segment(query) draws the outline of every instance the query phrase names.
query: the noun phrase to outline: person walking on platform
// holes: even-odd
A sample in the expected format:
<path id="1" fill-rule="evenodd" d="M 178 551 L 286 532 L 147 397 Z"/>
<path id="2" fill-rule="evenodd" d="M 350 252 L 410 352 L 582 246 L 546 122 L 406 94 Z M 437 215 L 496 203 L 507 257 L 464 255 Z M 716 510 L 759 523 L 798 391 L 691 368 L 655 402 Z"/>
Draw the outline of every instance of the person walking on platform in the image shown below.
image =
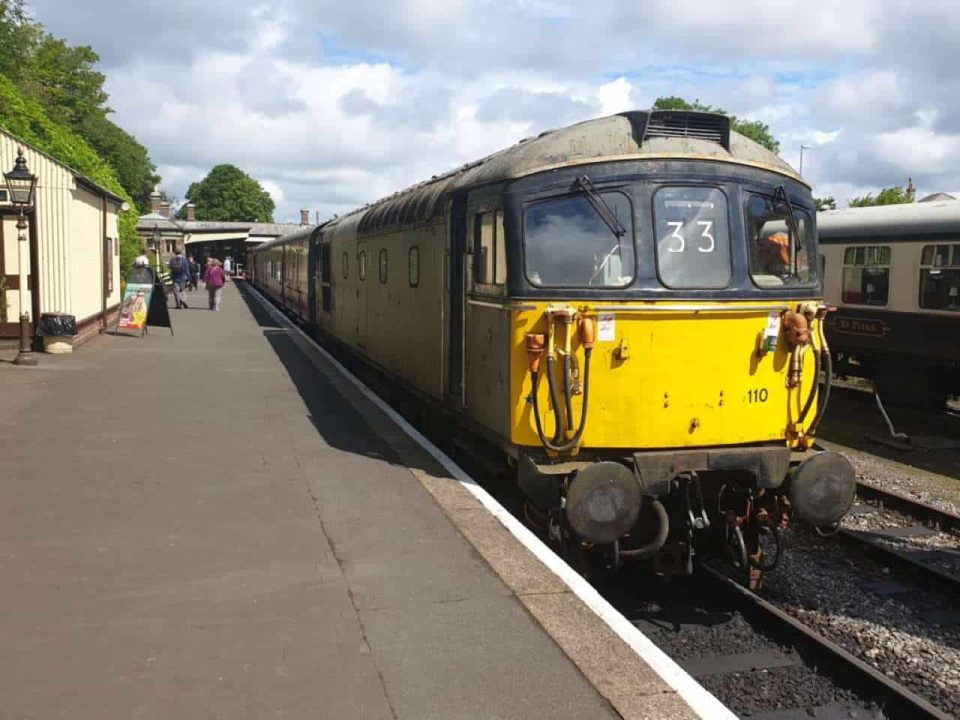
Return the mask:
<path id="1" fill-rule="evenodd" d="M 200 270 L 200 266 L 194 259 L 192 255 L 188 257 L 190 273 L 189 290 L 197 290 L 199 281 Z"/>
<path id="2" fill-rule="evenodd" d="M 231 256 L 226 256 L 223 262 L 223 270 L 228 280 L 233 270 L 233 262 Z"/>
<path id="3" fill-rule="evenodd" d="M 219 311 L 223 287 L 226 277 L 223 268 L 218 260 L 211 258 L 204 273 L 203 279 L 208 292 L 209 302 L 209 307 L 211 311 Z"/>
<path id="4" fill-rule="evenodd" d="M 174 294 L 177 309 L 188 309 L 187 303 L 182 299 L 182 293 L 185 287 L 189 284 L 190 274 L 190 268 L 189 263 L 183 254 L 183 250 L 178 250 L 176 255 L 168 261 L 168 266 L 171 270 L 173 282 Z"/>

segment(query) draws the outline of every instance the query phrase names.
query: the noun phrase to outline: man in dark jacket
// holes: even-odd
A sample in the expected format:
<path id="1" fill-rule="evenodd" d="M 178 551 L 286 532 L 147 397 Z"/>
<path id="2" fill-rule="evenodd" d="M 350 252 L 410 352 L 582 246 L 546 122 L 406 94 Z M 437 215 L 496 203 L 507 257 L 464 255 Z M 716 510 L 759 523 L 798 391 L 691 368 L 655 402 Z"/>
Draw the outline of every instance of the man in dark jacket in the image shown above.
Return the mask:
<path id="1" fill-rule="evenodd" d="M 198 285 L 200 270 L 200 266 L 194 259 L 192 255 L 187 258 L 188 259 L 190 271 L 190 275 L 189 290 L 198 290 Z"/>
<path id="2" fill-rule="evenodd" d="M 190 265 L 188 261 L 184 256 L 182 250 L 178 250 L 177 254 L 168 261 L 168 267 L 170 268 L 172 276 L 175 300 L 177 309 L 188 307 L 182 297 L 182 293 L 190 280 Z"/>

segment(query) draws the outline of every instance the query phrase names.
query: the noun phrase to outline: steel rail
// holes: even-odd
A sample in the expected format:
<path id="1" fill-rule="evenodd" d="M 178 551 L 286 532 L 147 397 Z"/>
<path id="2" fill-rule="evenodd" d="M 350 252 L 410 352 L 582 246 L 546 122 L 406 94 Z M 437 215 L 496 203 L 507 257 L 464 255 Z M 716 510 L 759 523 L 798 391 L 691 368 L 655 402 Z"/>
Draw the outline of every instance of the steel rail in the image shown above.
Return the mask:
<path id="1" fill-rule="evenodd" d="M 869 483 L 857 481 L 857 494 L 861 499 L 876 501 L 884 507 L 895 510 L 923 522 L 932 522 L 938 530 L 960 535 L 960 515 Z"/>
<path id="2" fill-rule="evenodd" d="M 701 563 L 698 569 L 726 595 L 731 598 L 745 617 L 760 625 L 774 637 L 796 648 L 803 657 L 812 659 L 818 668 L 840 678 L 844 685 L 851 686 L 865 697 L 878 702 L 883 708 L 886 717 L 899 718 L 941 720 L 954 720 L 951 716 L 907 688 L 899 684 L 880 671 L 856 657 L 836 643 L 821 635 L 798 620 L 711 567 Z"/>

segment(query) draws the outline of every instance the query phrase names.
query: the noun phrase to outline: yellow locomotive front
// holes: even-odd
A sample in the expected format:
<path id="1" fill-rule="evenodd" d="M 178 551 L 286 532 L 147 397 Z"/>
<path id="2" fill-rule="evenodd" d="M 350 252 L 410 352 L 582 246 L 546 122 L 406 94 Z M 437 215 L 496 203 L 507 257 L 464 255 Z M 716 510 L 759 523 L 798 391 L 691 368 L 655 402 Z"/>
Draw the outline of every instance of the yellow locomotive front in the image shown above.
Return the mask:
<path id="1" fill-rule="evenodd" d="M 518 481 L 528 500 L 528 514 L 573 560 L 613 567 L 643 559 L 661 573 L 689 572 L 698 553 L 721 552 L 753 586 L 780 555 L 779 531 L 793 516 L 819 527 L 836 525 L 852 504 L 855 472 L 842 456 L 813 450 L 813 435 L 825 406 L 829 383 L 829 354 L 823 332 L 824 307 L 817 264 L 815 212 L 809 188 L 775 156 L 756 152 L 750 160 L 689 152 L 691 143 L 665 138 L 662 151 L 648 157 L 560 167 L 514 182 L 505 200 L 510 245 L 511 295 L 510 441 L 518 459 Z M 673 120 L 688 129 L 698 119 L 687 114 Z"/>

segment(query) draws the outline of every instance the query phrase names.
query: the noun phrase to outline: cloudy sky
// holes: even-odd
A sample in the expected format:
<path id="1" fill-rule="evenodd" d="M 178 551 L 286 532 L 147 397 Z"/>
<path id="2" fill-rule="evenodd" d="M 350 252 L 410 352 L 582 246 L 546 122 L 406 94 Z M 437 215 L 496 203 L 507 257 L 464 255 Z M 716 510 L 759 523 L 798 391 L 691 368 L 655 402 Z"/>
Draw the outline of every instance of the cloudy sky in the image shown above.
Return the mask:
<path id="1" fill-rule="evenodd" d="M 263 183 L 277 203 L 277 220 L 296 220 L 302 206 L 327 218 L 550 128 L 629 109 L 646 109 L 661 95 L 677 95 L 724 108 L 738 116 L 767 122 L 781 143 L 781 155 L 796 167 L 804 144 L 803 169 L 817 196 L 834 196 L 842 208 L 850 197 L 914 179 L 919 194 L 960 189 L 960 55 L 960 16 L 953 1 L 857 0 L 580 0 L 204 0 L 169 0 L 139 3 L 116 0 L 32 0 L 33 13 L 52 33 L 76 44 L 90 44 L 101 56 L 115 120 L 147 146 L 169 192 L 179 198 L 216 163 L 233 162 Z"/>

